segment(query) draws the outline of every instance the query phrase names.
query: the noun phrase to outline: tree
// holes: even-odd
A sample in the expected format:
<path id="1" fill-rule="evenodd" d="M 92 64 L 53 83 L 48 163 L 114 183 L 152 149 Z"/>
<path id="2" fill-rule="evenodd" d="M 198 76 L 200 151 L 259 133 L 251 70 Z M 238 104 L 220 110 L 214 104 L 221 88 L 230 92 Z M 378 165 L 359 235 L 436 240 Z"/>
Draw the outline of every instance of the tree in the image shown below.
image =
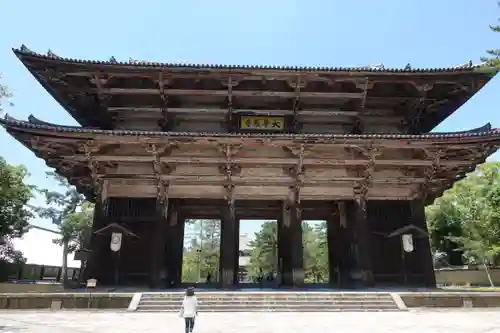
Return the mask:
<path id="1" fill-rule="evenodd" d="M 64 247 L 67 243 L 67 254 L 73 253 L 76 251 L 85 249 L 89 244 L 92 232 L 92 228 L 94 209 L 94 205 L 89 202 L 84 202 L 77 211 L 68 214 L 64 216 L 60 225 L 59 228 L 61 236 L 53 242 Z M 82 260 L 80 272 L 82 272 L 84 267 L 84 263 Z"/>
<path id="2" fill-rule="evenodd" d="M 482 57 L 481 60 L 485 62 L 485 66 L 484 67 L 487 71 L 491 71 L 494 75 L 495 74 L 500 70 L 500 49 L 492 49 L 486 51 L 488 55 L 487 57 Z M 494 32 L 500 32 L 500 25 L 489 25 L 490 29 Z M 498 4 L 500 7 L 500 2 Z"/>
<path id="3" fill-rule="evenodd" d="M 11 105 L 13 104 L 9 102 L 9 98 L 13 96 L 12 95 L 9 91 L 5 85 L 0 84 L 0 112 L 3 111 L 3 105 L 6 100 L 10 106 Z M 1 80 L 1 76 L 0 74 L 0 78 Z"/>
<path id="4" fill-rule="evenodd" d="M 187 225 L 192 227 L 190 234 L 190 243 L 185 245 L 185 251 L 183 257 L 182 280 L 186 282 L 197 282 L 201 279 L 207 277 L 209 273 L 213 276 L 217 276 L 220 254 L 220 236 L 221 220 L 186 220 Z"/>
<path id="5" fill-rule="evenodd" d="M 437 200 L 435 204 L 427 209 L 429 220 L 429 228 L 432 238 L 436 239 L 432 243 L 436 243 L 438 237 L 442 237 L 454 243 L 456 250 L 461 251 L 465 262 L 473 264 L 482 264 L 489 277 L 488 266 L 498 264 L 500 260 L 500 162 L 490 162 L 479 166 L 475 171 L 459 182 L 455 183 L 454 187 L 443 196 L 443 200 Z M 441 231 L 446 229 L 447 225 L 452 226 L 447 228 L 452 231 L 447 235 Z"/>
<path id="6" fill-rule="evenodd" d="M 75 230 L 83 226 L 77 224 L 91 223 L 91 217 L 89 221 L 86 219 L 90 211 L 90 206 L 84 207 L 85 197 L 77 191 L 75 187 L 70 184 L 65 178 L 53 172 L 47 172 L 47 176 L 52 177 L 56 182 L 61 191 L 40 190 L 40 193 L 44 195 L 47 207 L 37 207 L 36 211 L 40 217 L 48 219 L 60 229 L 62 236 L 61 238 L 54 240 L 54 243 L 62 245 L 63 249 L 62 254 L 62 266 L 61 279 L 67 283 L 67 258 L 68 254 L 74 251 L 78 240 L 71 237 L 80 237 L 80 233 Z M 79 208 L 82 208 L 81 215 L 77 214 Z"/>
<path id="7" fill-rule="evenodd" d="M 248 268 L 248 278 L 255 280 L 258 276 L 261 269 L 265 273 L 276 271 L 278 264 L 277 243 L 278 245 L 277 222 L 268 221 L 263 223 L 260 230 L 254 234 L 254 239 L 249 243 L 250 251 L 250 264 Z"/>
<path id="8" fill-rule="evenodd" d="M 316 283 L 326 281 L 328 280 L 328 252 L 326 232 L 326 222 L 321 222 L 315 226 L 311 223 L 305 222 L 302 224 L 303 236 L 302 235 L 303 242 L 304 268 L 305 278 L 305 282 L 310 283 Z"/>
<path id="9" fill-rule="evenodd" d="M 11 242 L 13 238 L 21 237 L 27 229 L 29 219 L 33 216 L 28 207 L 28 202 L 32 197 L 32 191 L 34 187 L 26 184 L 24 180 L 28 174 L 25 167 L 9 165 L 4 159 L 0 157 L 0 260 L 11 262 L 18 261 L 23 261 L 23 255 L 14 249 Z"/>

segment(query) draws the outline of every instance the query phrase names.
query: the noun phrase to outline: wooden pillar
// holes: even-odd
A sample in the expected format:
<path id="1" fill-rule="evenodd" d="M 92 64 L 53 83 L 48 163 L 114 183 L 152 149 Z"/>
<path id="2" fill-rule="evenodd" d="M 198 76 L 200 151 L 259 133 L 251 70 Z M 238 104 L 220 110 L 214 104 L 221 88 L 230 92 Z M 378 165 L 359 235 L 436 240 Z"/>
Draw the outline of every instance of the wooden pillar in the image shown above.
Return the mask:
<path id="1" fill-rule="evenodd" d="M 278 239 L 279 247 L 281 247 L 281 251 L 279 251 L 282 257 L 282 284 L 285 286 L 301 286 L 304 282 L 303 252 L 302 239 L 302 230 L 300 214 L 297 206 L 293 204 L 290 204 L 285 201 L 283 204 L 283 216 L 281 225 L 278 228 L 279 235 Z"/>
<path id="2" fill-rule="evenodd" d="M 239 230 L 233 208 L 227 208 L 225 214 L 223 214 L 221 221 L 221 236 L 220 253 L 219 274 L 219 278 L 222 288 L 232 288 L 237 282 L 238 268 L 237 270 L 238 258 L 238 242 Z"/>
<path id="3" fill-rule="evenodd" d="M 90 237 L 90 242 L 88 248 L 91 252 L 89 253 L 89 257 L 86 263 L 83 276 L 85 281 L 92 278 L 97 279 L 100 283 L 101 273 L 101 261 L 102 255 L 101 255 L 103 240 L 103 236 L 96 235 L 94 232 L 102 228 L 106 225 L 106 208 L 107 200 L 103 202 L 100 200 L 96 200 L 94 207 L 93 221 L 92 228 L 92 234 Z"/>
<path id="4" fill-rule="evenodd" d="M 153 221 L 150 231 L 151 248 L 150 259 L 150 273 L 149 280 L 151 288 L 158 288 L 161 284 L 161 272 L 163 268 L 164 262 L 167 226 L 167 222 L 169 207 L 169 202 L 168 197 L 160 198 L 157 199 L 156 210 L 156 217 Z"/>
<path id="5" fill-rule="evenodd" d="M 429 288 L 436 288 L 436 281 L 432 255 L 429 237 L 423 235 L 415 239 L 415 249 L 418 259 L 422 266 L 421 270 L 424 276 L 423 281 L 425 286 Z M 413 225 L 424 230 L 428 235 L 428 231 L 425 214 L 425 207 L 423 201 L 419 199 L 411 201 L 412 223 Z"/>
<path id="6" fill-rule="evenodd" d="M 177 286 L 181 283 L 182 275 L 183 242 L 184 234 L 184 223 L 185 218 L 178 212 L 178 202 L 175 201 L 171 203 L 169 210 L 167 232 L 167 243 L 164 249 L 166 248 L 167 258 L 164 262 L 166 262 L 167 272 L 167 279 L 170 286 Z"/>
<path id="7" fill-rule="evenodd" d="M 359 254 L 359 262 L 361 273 L 362 284 L 367 287 L 370 287 L 374 285 L 374 280 L 372 268 L 371 238 L 371 232 L 367 217 L 367 205 L 365 197 L 362 195 L 356 195 L 353 205 L 355 224 L 355 228 L 357 243 Z"/>
<path id="8" fill-rule="evenodd" d="M 341 243 L 339 237 L 339 229 L 341 222 L 342 217 L 345 221 L 345 209 L 343 201 L 338 203 L 334 203 L 332 209 L 332 213 L 327 220 L 327 239 L 328 257 L 329 279 L 329 284 L 333 286 L 338 286 L 340 283 L 340 279 L 339 275 L 340 271 L 340 264 L 339 259 Z"/>

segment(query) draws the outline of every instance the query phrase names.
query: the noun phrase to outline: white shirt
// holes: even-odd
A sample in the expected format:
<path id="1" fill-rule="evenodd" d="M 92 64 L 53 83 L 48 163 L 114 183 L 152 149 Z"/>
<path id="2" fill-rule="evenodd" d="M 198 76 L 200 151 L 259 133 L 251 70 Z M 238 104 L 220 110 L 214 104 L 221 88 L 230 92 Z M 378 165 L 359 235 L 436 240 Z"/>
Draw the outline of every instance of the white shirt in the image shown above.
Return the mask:
<path id="1" fill-rule="evenodd" d="M 197 297 L 195 296 L 185 296 L 182 305 L 182 314 L 184 318 L 193 318 L 196 316 L 197 312 Z"/>

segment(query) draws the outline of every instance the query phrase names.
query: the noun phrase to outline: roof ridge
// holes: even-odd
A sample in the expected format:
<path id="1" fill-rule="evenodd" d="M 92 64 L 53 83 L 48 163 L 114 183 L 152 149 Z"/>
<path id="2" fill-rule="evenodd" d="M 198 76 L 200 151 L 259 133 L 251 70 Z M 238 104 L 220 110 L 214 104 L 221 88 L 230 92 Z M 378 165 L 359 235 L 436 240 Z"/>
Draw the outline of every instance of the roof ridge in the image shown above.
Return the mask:
<path id="1" fill-rule="evenodd" d="M 31 56 L 43 59 L 59 60 L 59 61 L 93 65 L 106 65 L 125 66 L 155 68 L 173 67 L 191 69 L 201 69 L 205 68 L 212 69 L 224 69 L 228 70 L 235 69 L 283 70 L 296 71 L 309 71 L 316 72 L 320 71 L 337 72 L 358 72 L 403 73 L 421 73 L 444 72 L 468 72 L 473 71 L 485 65 L 473 65 L 471 61 L 465 64 L 453 67 L 423 68 L 412 68 L 409 63 L 403 68 L 385 68 L 383 64 L 379 65 L 359 66 L 344 67 L 336 66 L 302 66 L 280 65 L 238 65 L 216 64 L 188 63 L 170 63 L 150 61 L 140 61 L 129 58 L 128 62 L 122 61 L 118 61 L 112 56 L 108 61 L 98 60 L 88 60 L 58 56 L 49 49 L 46 55 L 32 51 L 23 44 L 20 48 L 12 48 L 13 52 L 19 57 L 26 56 Z"/>

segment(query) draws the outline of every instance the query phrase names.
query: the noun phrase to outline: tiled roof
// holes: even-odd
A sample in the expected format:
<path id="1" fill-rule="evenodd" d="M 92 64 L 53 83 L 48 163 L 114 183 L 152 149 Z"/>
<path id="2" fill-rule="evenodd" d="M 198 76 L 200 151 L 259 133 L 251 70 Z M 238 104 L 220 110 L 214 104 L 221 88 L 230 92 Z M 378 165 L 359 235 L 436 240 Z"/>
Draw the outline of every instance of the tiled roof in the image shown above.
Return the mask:
<path id="1" fill-rule="evenodd" d="M 38 121 L 34 122 L 18 120 L 7 115 L 4 119 L 0 119 L 0 124 L 6 128 L 17 129 L 29 129 L 44 130 L 50 132 L 57 132 L 108 135 L 113 136 L 137 136 L 160 137 L 215 137 L 219 138 L 230 137 L 253 138 L 316 139 L 392 139 L 415 140 L 433 140 L 459 138 L 488 137 L 492 137 L 500 139 L 500 129 L 492 129 L 489 124 L 481 127 L 475 130 L 459 132 L 431 133 L 418 135 L 398 134 L 339 134 L 317 133 L 302 133 L 298 134 L 292 133 L 231 133 L 209 132 L 172 132 L 150 131 L 124 130 L 107 130 L 95 129 L 72 126 L 65 126 L 52 124 Z"/>
<path id="2" fill-rule="evenodd" d="M 342 67 L 325 67 L 303 66 L 242 65 L 204 64 L 178 63 L 168 63 L 144 61 L 139 61 L 130 59 L 126 62 L 122 61 L 118 61 L 112 56 L 108 61 L 94 60 L 85 60 L 58 56 L 49 50 L 48 54 L 42 54 L 34 52 L 29 49 L 23 44 L 19 49 L 13 49 L 14 53 L 20 58 L 24 56 L 28 56 L 59 61 L 64 62 L 91 65 L 108 65 L 158 69 L 166 68 L 191 69 L 209 69 L 232 70 L 276 70 L 306 72 L 358 72 L 391 73 L 425 73 L 448 72 L 470 72 L 482 66 L 480 65 L 473 66 L 471 62 L 464 65 L 448 68 L 413 68 L 408 65 L 404 68 L 385 68 L 382 66 Z"/>

